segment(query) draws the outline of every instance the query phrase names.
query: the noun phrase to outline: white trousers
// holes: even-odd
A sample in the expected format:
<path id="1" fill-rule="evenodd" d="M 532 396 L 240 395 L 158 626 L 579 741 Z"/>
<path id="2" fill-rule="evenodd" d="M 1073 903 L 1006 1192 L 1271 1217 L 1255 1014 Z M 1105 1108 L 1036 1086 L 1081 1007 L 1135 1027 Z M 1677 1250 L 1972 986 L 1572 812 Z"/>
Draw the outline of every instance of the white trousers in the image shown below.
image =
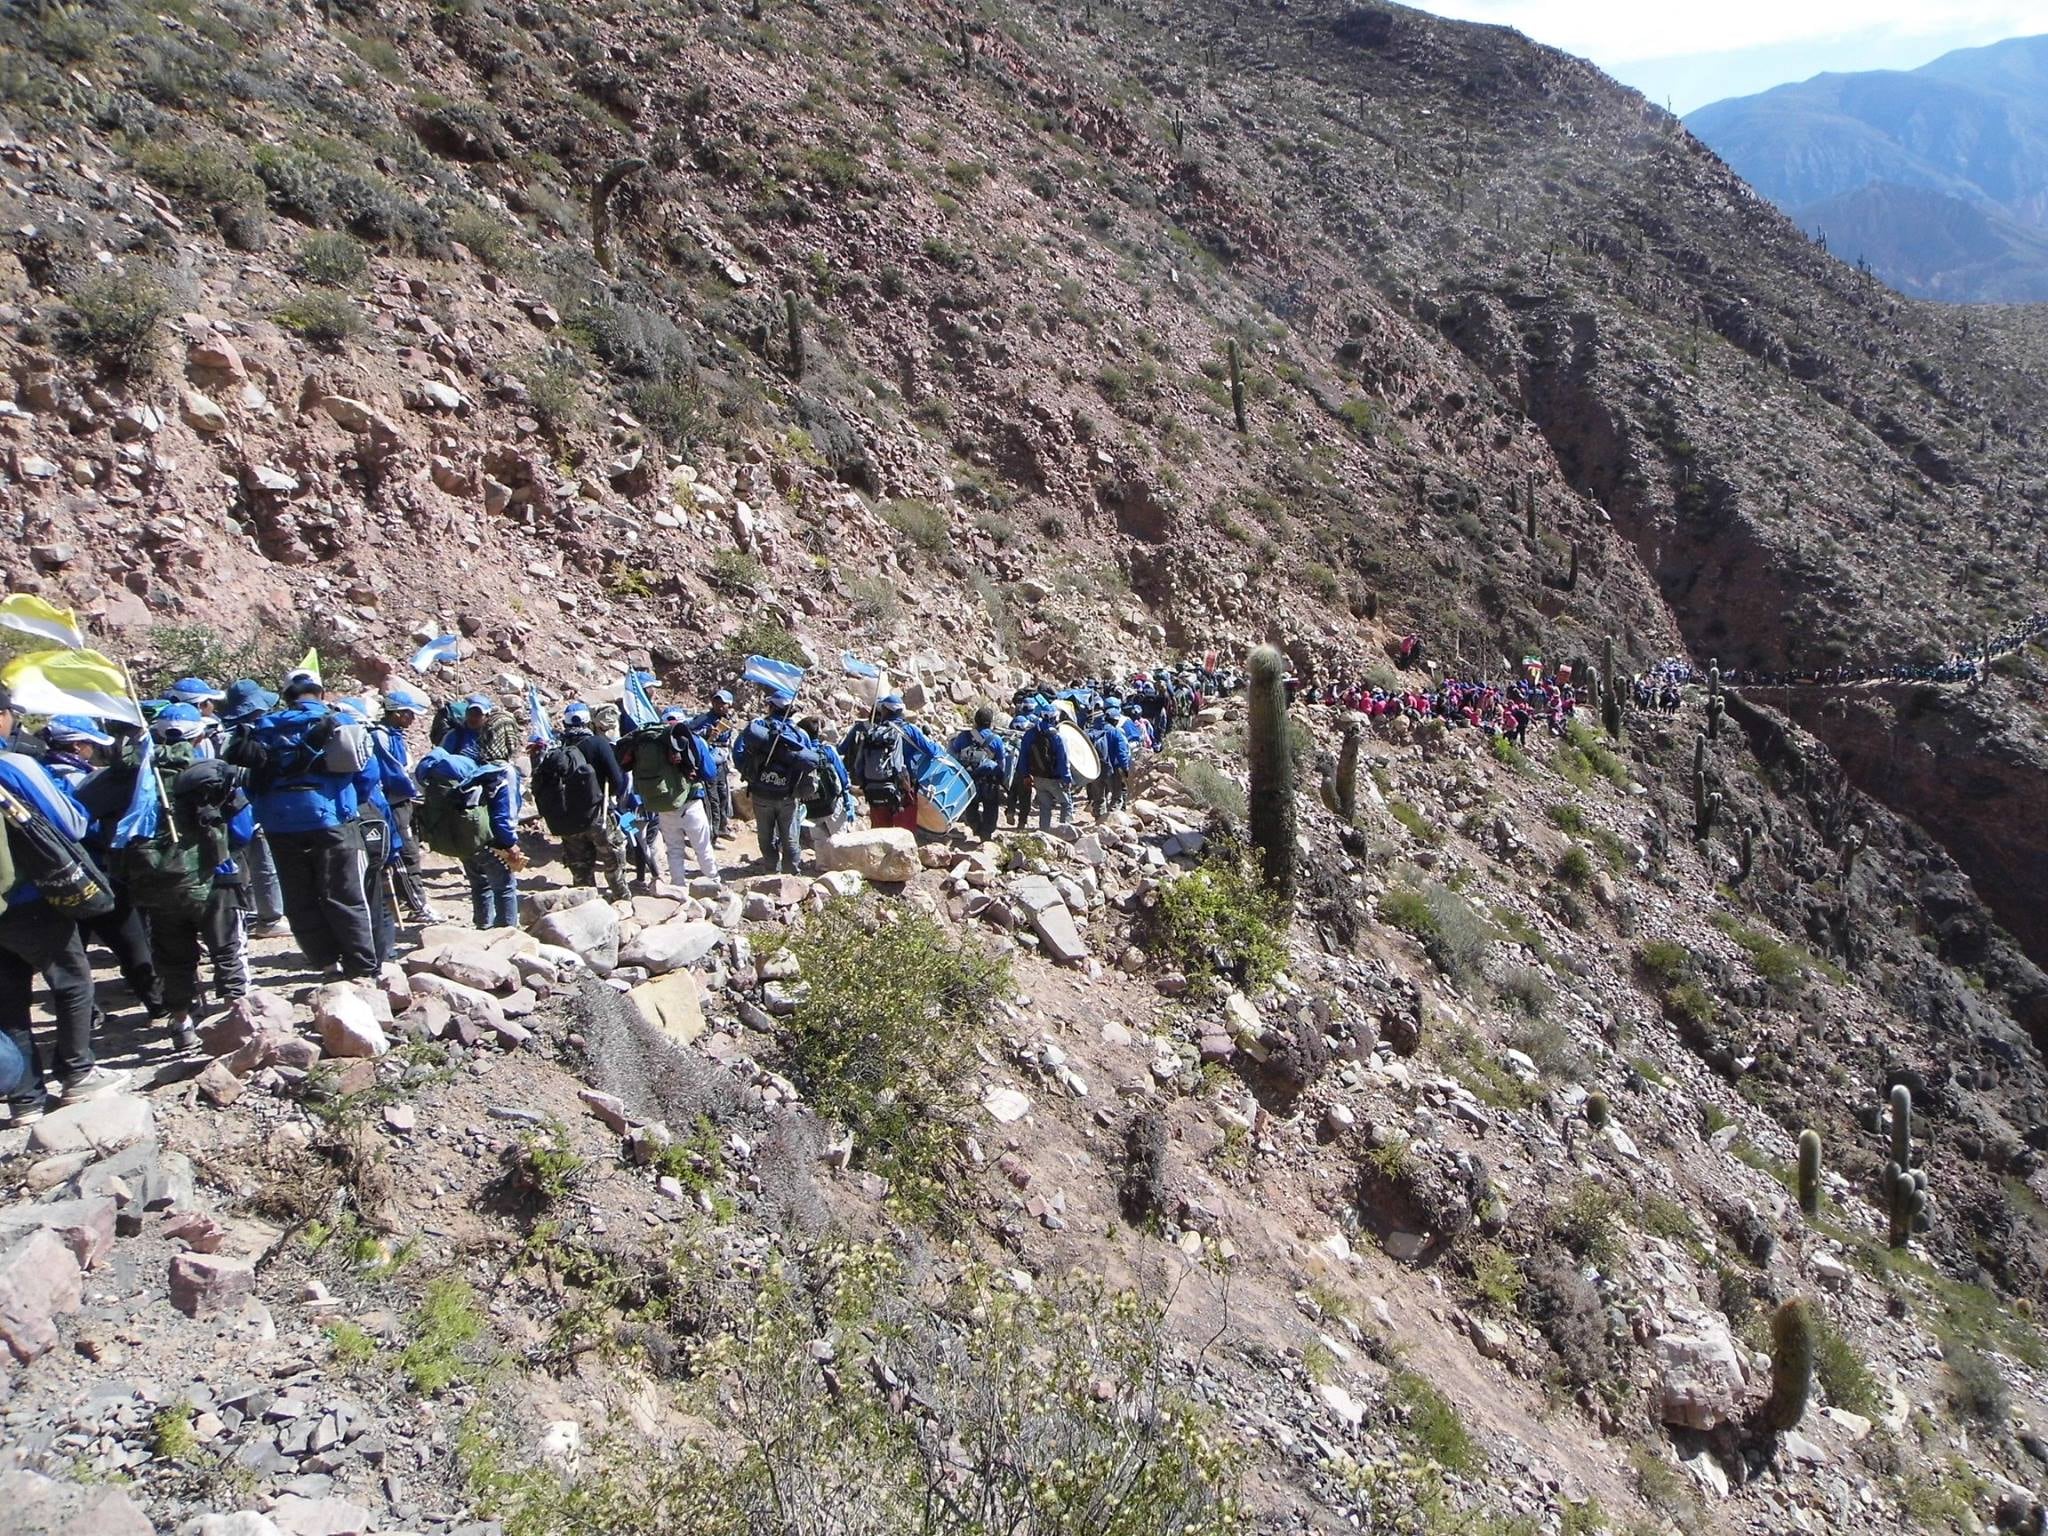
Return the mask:
<path id="1" fill-rule="evenodd" d="M 664 849 L 670 883 L 685 887 L 691 877 L 686 853 L 693 854 L 700 874 L 713 879 L 718 878 L 718 867 L 713 847 L 709 818 L 702 800 L 693 799 L 680 809 L 660 812 L 657 818 Z"/>

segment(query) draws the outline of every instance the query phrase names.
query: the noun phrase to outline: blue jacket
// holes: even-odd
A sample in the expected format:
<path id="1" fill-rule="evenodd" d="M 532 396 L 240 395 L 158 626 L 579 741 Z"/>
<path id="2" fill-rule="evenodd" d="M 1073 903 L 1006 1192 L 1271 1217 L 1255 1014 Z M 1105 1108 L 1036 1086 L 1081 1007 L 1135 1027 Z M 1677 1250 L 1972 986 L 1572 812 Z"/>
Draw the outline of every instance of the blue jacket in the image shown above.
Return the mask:
<path id="1" fill-rule="evenodd" d="M 820 740 L 814 743 L 820 759 L 836 771 L 841 788 L 840 808 L 844 816 L 851 821 L 858 813 L 850 773 L 838 750 L 829 743 Z"/>
<path id="2" fill-rule="evenodd" d="M 483 766 L 478 779 L 490 778 L 491 782 L 485 793 L 491 824 L 493 845 L 502 849 L 518 846 L 517 821 L 517 778 L 505 764 L 489 764 Z"/>
<path id="3" fill-rule="evenodd" d="M 64 786 L 31 757 L 8 750 L 0 752 L 0 785 L 38 811 L 60 831 L 74 840 L 83 840 L 89 829 L 88 815 Z M 40 893 L 31 881 L 21 880 L 4 895 L 5 906 L 11 909 L 41 900 Z"/>
<path id="4" fill-rule="evenodd" d="M 957 760 L 969 744 L 977 739 L 985 743 L 994 755 L 994 766 L 975 776 L 985 781 L 1006 782 L 1009 776 L 1008 748 L 1000 735 L 991 727 L 969 727 L 956 734 L 948 744 L 948 749 Z"/>
<path id="5" fill-rule="evenodd" d="M 1035 775 L 1033 765 L 1039 742 L 1042 738 L 1047 742 L 1051 767 L 1051 778 L 1062 784 L 1072 784 L 1072 773 L 1066 747 L 1060 735 L 1057 723 L 1035 722 L 1026 732 L 1019 746 L 1019 772 Z"/>
<path id="6" fill-rule="evenodd" d="M 1125 773 L 1130 768 L 1132 760 L 1130 743 L 1117 723 L 1105 720 L 1085 733 L 1107 770 Z"/>
<path id="7" fill-rule="evenodd" d="M 292 834 L 338 827 L 356 819 L 360 801 L 356 775 L 330 772 L 317 762 L 301 772 L 273 782 L 269 787 L 249 792 L 256 820 L 271 834 Z M 324 703 L 305 701 L 271 711 L 249 727 L 261 739 L 268 732 L 288 728 L 295 731 L 307 723 L 307 718 L 331 712 Z"/>
<path id="8" fill-rule="evenodd" d="M 393 804 L 422 798 L 422 791 L 412 776 L 410 750 L 403 734 L 384 724 L 371 727 L 370 737 L 386 801 Z"/>

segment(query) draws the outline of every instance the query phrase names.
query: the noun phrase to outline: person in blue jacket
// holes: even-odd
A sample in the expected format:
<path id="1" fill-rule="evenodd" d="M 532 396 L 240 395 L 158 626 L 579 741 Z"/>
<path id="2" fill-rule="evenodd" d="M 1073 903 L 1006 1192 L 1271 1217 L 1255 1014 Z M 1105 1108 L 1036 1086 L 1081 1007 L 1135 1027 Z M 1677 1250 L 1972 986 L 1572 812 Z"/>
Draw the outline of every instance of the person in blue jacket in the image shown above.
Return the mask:
<path id="1" fill-rule="evenodd" d="M 240 860 L 254 910 L 248 936 L 255 938 L 282 937 L 286 932 L 283 896 L 270 846 L 263 829 L 259 823 Z M 229 684 L 216 716 L 228 732 L 256 721 L 280 703 L 277 695 L 252 679 L 241 679 Z"/>
<path id="2" fill-rule="evenodd" d="M 968 812 L 968 822 L 977 837 L 987 840 L 995 833 L 1009 776 L 1009 749 L 994 727 L 995 712 L 991 706 L 977 708 L 973 726 L 954 735 L 947 748 L 953 757 L 967 770 L 974 784 L 975 795 Z"/>
<path id="3" fill-rule="evenodd" d="M 1088 786 L 1087 793 L 1092 814 L 1098 822 L 1108 810 L 1121 808 L 1125 802 L 1125 788 L 1132 759 L 1130 744 L 1121 727 L 1120 720 L 1104 711 L 1095 714 L 1084 734 L 1096 752 L 1100 765 L 1100 773 Z"/>
<path id="4" fill-rule="evenodd" d="M 806 823 L 814 828 L 813 848 L 817 835 L 830 836 L 841 830 L 857 816 L 858 809 L 848 768 L 837 748 L 828 740 L 822 718 L 814 715 L 798 720 L 798 727 L 811 742 L 820 759 L 821 792 L 819 798 L 809 803 Z"/>
<path id="5" fill-rule="evenodd" d="M 114 746 L 116 740 L 89 717 L 64 715 L 50 718 L 40 734 L 48 749 L 42 760 L 45 770 L 72 792 L 102 764 L 104 752 Z"/>
<path id="6" fill-rule="evenodd" d="M 394 838 L 400 861 L 393 873 L 410 921 L 424 925 L 441 920 L 425 895 L 422 848 L 411 832 L 412 817 L 423 792 L 412 776 L 412 752 L 407 732 L 422 715 L 431 713 L 431 701 L 423 695 L 401 685 L 385 691 L 383 718 L 371 729 L 372 746 L 387 769 L 383 786 L 391 809 Z"/>
<path id="7" fill-rule="evenodd" d="M 1066 747 L 1059 734 L 1060 714 L 1050 706 L 1037 710 L 1019 745 L 1019 772 L 1029 776 L 1041 832 L 1050 831 L 1055 811 L 1062 826 L 1072 822 L 1072 772 Z"/>
<path id="8" fill-rule="evenodd" d="M 801 823 L 808 799 L 814 793 L 821 760 L 815 744 L 792 720 L 796 696 L 783 688 L 768 689 L 766 713 L 749 724 L 734 743 L 733 760 L 754 802 L 761 864 L 771 873 L 798 874 L 801 858 Z"/>
<path id="9" fill-rule="evenodd" d="M 77 923 L 45 902 L 31 880 L 19 879 L 0 896 L 0 1032 L 21 1060 L 20 1076 L 8 1096 L 12 1125 L 25 1125 L 43 1117 L 47 1100 L 30 1030 L 30 1001 L 34 978 L 40 973 L 50 994 L 54 1064 L 63 1103 L 81 1102 L 121 1088 L 128 1075 L 98 1067 L 93 1056 L 94 986 Z M 4 687 L 0 687 L 0 788 L 42 816 L 67 837 L 81 840 L 89 828 L 86 812 L 31 756 L 11 750 L 18 719 Z"/>
<path id="10" fill-rule="evenodd" d="M 355 697 L 340 699 L 333 708 L 339 717 L 362 729 L 369 745 L 364 766 L 355 777 L 358 811 L 358 831 L 365 848 L 363 877 L 376 957 L 380 968 L 392 959 L 396 941 L 392 871 L 402 865 L 402 849 L 391 797 L 394 791 L 402 798 L 408 790 L 416 789 L 410 774 L 379 751 L 367 701 Z"/>
<path id="11" fill-rule="evenodd" d="M 515 776 L 507 763 L 480 764 L 475 781 L 483 785 L 483 804 L 488 810 L 491 832 L 490 845 L 465 861 L 464 867 L 470 883 L 473 925 L 480 929 L 518 927 L 518 889 L 516 871 L 524 862 L 517 834 L 517 792 Z"/>
<path id="12" fill-rule="evenodd" d="M 148 907 L 152 950 L 160 972 L 174 1049 L 189 1052 L 200 1044 L 193 1016 L 199 997 L 199 967 L 202 954 L 211 962 L 214 1002 L 228 1005 L 246 995 L 249 985 L 246 952 L 246 887 L 237 855 L 250 841 L 256 823 L 245 794 L 236 784 L 240 772 L 231 765 L 212 760 L 205 749 L 211 722 L 195 705 L 173 703 L 152 724 L 162 781 L 177 807 L 180 784 L 218 774 L 206 791 L 186 791 L 196 797 L 173 811 L 188 831 L 196 820 L 189 806 L 201 802 L 218 810 L 226 833 L 227 855 L 216 867 L 203 905 L 195 909 L 182 900 Z"/>

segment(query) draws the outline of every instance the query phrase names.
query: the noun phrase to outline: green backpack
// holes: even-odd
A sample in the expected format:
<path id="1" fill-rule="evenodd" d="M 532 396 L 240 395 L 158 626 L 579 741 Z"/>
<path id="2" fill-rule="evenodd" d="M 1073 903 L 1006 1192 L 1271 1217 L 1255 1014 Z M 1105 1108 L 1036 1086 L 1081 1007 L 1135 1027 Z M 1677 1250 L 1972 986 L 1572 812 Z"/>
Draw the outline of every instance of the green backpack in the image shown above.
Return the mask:
<path id="1" fill-rule="evenodd" d="M 631 775 L 634 789 L 650 812 L 672 811 L 684 805 L 690 797 L 691 783 L 683 768 L 669 761 L 669 726 L 658 723 L 639 728 L 622 743 L 622 759 Z"/>
<path id="2" fill-rule="evenodd" d="M 423 786 L 423 797 L 413 813 L 412 831 L 431 851 L 466 862 L 492 845 L 492 832 L 489 809 L 484 800 L 487 784 L 475 782 L 461 785 L 430 781 Z"/>
<path id="3" fill-rule="evenodd" d="M 114 875 L 126 889 L 130 901 L 145 912 L 196 919 L 205 909 L 214 889 L 216 871 L 230 855 L 226 805 L 245 776 L 244 770 L 198 756 L 190 742 L 158 744 L 153 754 L 166 808 L 155 837 L 134 840 L 113 852 Z"/>

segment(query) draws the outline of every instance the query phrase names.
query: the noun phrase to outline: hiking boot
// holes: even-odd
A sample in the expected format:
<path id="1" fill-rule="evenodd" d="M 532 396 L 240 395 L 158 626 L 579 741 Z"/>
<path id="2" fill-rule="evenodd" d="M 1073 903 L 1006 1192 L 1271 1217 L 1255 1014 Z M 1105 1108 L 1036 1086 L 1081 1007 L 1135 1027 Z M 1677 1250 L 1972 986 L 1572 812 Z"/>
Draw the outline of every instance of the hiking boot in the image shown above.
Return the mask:
<path id="1" fill-rule="evenodd" d="M 630 900 L 632 896 L 631 891 L 623 880 L 614 880 L 607 886 L 609 898 L 614 901 L 621 901 Z"/>
<path id="2" fill-rule="evenodd" d="M 45 1100 L 39 1099 L 31 1104 L 19 1104 L 11 1106 L 11 1115 L 8 1123 L 12 1127 L 25 1127 L 44 1119 L 46 1112 Z"/>
<path id="3" fill-rule="evenodd" d="M 282 918 L 265 922 L 260 922 L 250 927 L 247 936 L 252 939 L 266 939 L 288 937 L 290 932 L 288 925 Z"/>
<path id="4" fill-rule="evenodd" d="M 190 1012 L 183 1012 L 170 1019 L 170 1034 L 173 1051 L 181 1054 L 196 1050 L 199 1045 L 199 1037 Z"/>
<path id="5" fill-rule="evenodd" d="M 118 1092 L 128 1085 L 130 1073 L 94 1066 L 83 1073 L 62 1079 L 60 1103 L 67 1106 L 100 1098 Z"/>

